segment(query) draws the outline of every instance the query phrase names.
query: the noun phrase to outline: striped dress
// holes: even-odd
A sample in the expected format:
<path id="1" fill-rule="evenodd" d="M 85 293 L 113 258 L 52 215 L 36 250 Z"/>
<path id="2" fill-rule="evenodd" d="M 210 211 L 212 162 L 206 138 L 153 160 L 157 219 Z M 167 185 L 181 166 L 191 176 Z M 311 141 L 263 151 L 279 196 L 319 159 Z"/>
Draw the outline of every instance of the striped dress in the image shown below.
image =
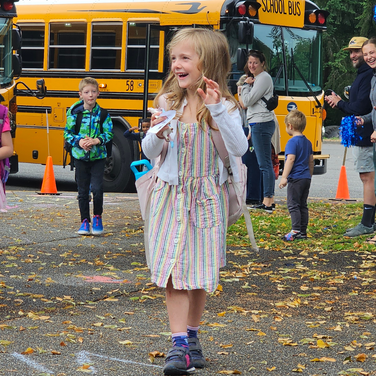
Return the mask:
<path id="1" fill-rule="evenodd" d="M 186 124 L 178 121 L 178 130 L 174 147 L 177 146 L 179 185 L 170 185 L 159 178 L 151 198 L 151 204 L 149 234 L 149 241 L 151 280 L 161 287 L 166 287 L 170 275 L 174 288 L 187 290 L 196 289 L 204 289 L 209 292 L 215 291 L 219 282 L 219 268 L 224 266 L 226 262 L 226 243 L 228 200 L 228 182 L 219 187 L 219 173 L 218 162 L 219 156 L 212 141 L 210 134 L 211 130 L 206 126 L 204 131 L 198 123 Z"/>

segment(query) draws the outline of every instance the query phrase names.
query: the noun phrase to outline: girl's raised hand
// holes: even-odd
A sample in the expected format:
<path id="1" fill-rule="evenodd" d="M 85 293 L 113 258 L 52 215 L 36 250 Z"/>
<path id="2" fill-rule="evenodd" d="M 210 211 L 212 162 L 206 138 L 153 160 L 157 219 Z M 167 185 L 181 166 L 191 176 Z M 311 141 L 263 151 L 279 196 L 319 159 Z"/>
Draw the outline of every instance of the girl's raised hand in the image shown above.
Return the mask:
<path id="1" fill-rule="evenodd" d="M 167 119 L 167 117 L 165 116 L 159 116 L 162 114 L 162 110 L 156 110 L 149 108 L 149 111 L 152 112 L 151 123 L 150 127 L 152 128 L 153 127 L 157 125 L 163 121 Z M 167 125 L 166 125 L 156 134 L 158 138 L 163 139 L 165 139 L 165 136 L 162 134 L 167 130 L 169 130 L 169 126 Z"/>
<path id="2" fill-rule="evenodd" d="M 198 94 L 200 95 L 203 100 L 205 104 L 205 105 L 216 104 L 220 102 L 222 97 L 221 92 L 220 92 L 218 83 L 212 80 L 207 78 L 204 75 L 203 80 L 205 81 L 206 85 L 206 93 L 200 88 L 197 89 Z"/>

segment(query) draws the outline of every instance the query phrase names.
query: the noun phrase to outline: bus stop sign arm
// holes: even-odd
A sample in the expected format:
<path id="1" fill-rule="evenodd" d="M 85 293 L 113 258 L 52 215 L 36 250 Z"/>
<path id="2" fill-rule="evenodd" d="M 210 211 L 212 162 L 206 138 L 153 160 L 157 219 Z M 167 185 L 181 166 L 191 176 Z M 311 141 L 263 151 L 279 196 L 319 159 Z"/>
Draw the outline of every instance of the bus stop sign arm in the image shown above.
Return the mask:
<path id="1" fill-rule="evenodd" d="M 39 99 L 43 99 L 46 95 L 47 91 L 47 87 L 45 85 L 45 81 L 44 79 L 40 79 L 36 81 L 37 90 L 33 90 L 28 87 L 25 83 L 21 81 L 16 84 L 14 90 L 14 95 L 16 96 L 22 94 L 30 96 L 33 96 Z M 19 85 L 23 85 L 26 89 L 27 90 L 18 88 Z"/>

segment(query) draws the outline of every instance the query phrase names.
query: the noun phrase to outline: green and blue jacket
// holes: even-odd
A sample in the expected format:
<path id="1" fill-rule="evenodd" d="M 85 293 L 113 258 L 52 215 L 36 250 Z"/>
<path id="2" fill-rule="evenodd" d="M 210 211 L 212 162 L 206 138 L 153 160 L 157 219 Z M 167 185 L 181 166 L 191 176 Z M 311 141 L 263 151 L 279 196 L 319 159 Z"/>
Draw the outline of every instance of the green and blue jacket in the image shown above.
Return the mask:
<path id="1" fill-rule="evenodd" d="M 67 112 L 67 119 L 64 134 L 64 138 L 72 147 L 72 154 L 73 158 L 85 161 L 92 161 L 107 158 L 106 142 L 107 144 L 113 137 L 113 125 L 109 113 L 102 126 L 104 132 L 101 132 L 100 121 L 100 113 L 101 109 L 97 102 L 91 112 L 89 110 L 85 110 L 83 101 L 81 100 L 72 105 Z M 86 135 L 92 138 L 97 138 L 101 140 L 101 143 L 92 147 L 90 151 L 86 151 L 79 146 L 79 140 L 85 138 Z M 77 114 L 81 111 L 83 114 L 80 129 L 77 135 L 75 130 Z"/>

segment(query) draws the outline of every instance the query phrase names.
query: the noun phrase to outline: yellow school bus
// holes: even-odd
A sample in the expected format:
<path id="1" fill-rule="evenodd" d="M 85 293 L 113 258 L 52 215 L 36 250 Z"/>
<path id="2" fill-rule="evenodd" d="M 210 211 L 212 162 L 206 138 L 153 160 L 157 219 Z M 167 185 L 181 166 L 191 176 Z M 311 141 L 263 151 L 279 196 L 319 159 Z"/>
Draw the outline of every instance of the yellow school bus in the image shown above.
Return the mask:
<path id="1" fill-rule="evenodd" d="M 169 68 L 165 47 L 177 29 L 183 27 L 207 27 L 221 30 L 228 38 L 232 54 L 233 70 L 229 83 L 235 93 L 235 84 L 241 74 L 245 50 L 252 48 L 260 49 L 266 54 L 279 99 L 279 107 L 275 110 L 280 124 L 283 150 L 287 139 L 284 129 L 283 116 L 294 107 L 306 113 L 308 120 L 306 135 L 311 140 L 316 158 L 316 172 L 325 173 L 325 160 L 320 157 L 323 104 L 321 48 L 322 32 L 326 27 L 326 15 L 311 1 L 299 0 L 257 1 L 221 0 L 184 1 L 168 0 L 144 0 L 132 1 L 110 0 L 19 0 L 17 23 L 23 32 L 22 56 L 23 60 L 23 71 L 22 80 L 28 85 L 33 83 L 38 76 L 45 79 L 47 90 L 45 98 L 41 100 L 20 93 L 18 99 L 18 129 L 15 144 L 21 162 L 44 163 L 48 153 L 46 133 L 46 125 L 48 120 L 50 149 L 54 164 L 63 165 L 63 136 L 67 110 L 78 98 L 78 86 L 81 79 L 87 76 L 96 78 L 100 86 L 99 105 L 109 111 L 114 125 L 113 155 L 107 159 L 105 174 L 105 190 L 110 191 L 123 191 L 134 187 L 134 179 L 130 167 L 131 162 L 139 158 L 139 145 L 123 137 L 123 132 L 127 129 L 138 125 L 139 119 L 147 116 L 147 110 L 160 88 Z"/>

